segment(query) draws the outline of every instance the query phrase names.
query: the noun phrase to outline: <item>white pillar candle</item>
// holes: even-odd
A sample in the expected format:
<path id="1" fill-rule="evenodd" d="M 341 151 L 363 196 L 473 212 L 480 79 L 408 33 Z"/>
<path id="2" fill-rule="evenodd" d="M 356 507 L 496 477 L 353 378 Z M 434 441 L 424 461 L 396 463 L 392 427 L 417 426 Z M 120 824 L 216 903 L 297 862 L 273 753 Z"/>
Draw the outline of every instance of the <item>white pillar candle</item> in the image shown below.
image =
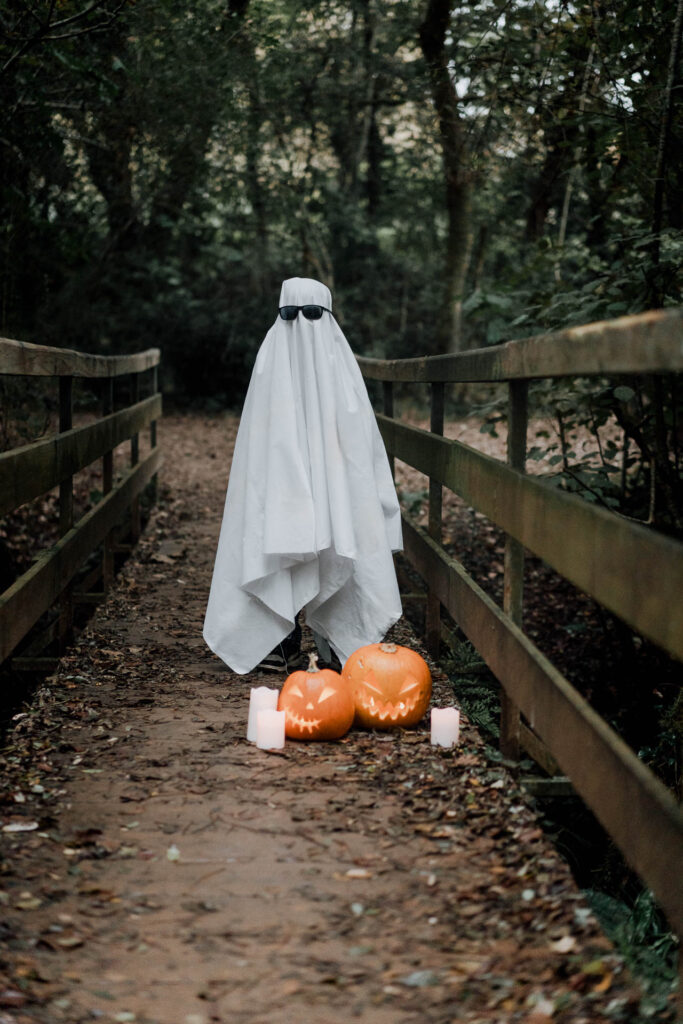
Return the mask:
<path id="1" fill-rule="evenodd" d="M 257 733 L 256 746 L 262 749 L 278 749 L 285 746 L 285 711 L 279 711 L 271 709 L 258 711 L 257 718 Z"/>
<path id="2" fill-rule="evenodd" d="M 250 699 L 247 730 L 247 739 L 251 742 L 256 742 L 257 738 L 257 715 L 260 711 L 268 709 L 276 710 L 279 693 L 278 690 L 268 688 L 264 686 L 256 688 L 252 688 L 250 692 Z"/>
<path id="3" fill-rule="evenodd" d="M 458 744 L 460 716 L 459 711 L 453 707 L 446 708 L 431 708 L 431 744 L 449 747 Z"/>

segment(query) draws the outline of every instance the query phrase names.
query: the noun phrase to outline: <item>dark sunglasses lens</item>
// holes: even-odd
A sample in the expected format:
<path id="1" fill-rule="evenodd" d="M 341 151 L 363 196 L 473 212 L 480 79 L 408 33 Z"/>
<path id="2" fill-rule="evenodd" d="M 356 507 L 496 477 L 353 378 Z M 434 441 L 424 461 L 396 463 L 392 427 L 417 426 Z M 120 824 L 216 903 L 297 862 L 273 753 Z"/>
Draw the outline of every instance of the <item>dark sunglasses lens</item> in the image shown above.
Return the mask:
<path id="1" fill-rule="evenodd" d="M 298 306 L 284 306 L 279 309 L 280 316 L 283 320 L 287 321 L 296 320 L 298 313 Z"/>
<path id="2" fill-rule="evenodd" d="M 318 305 L 306 305 L 302 307 L 302 312 L 305 318 L 309 320 L 317 320 L 321 318 L 323 313 L 323 308 Z"/>

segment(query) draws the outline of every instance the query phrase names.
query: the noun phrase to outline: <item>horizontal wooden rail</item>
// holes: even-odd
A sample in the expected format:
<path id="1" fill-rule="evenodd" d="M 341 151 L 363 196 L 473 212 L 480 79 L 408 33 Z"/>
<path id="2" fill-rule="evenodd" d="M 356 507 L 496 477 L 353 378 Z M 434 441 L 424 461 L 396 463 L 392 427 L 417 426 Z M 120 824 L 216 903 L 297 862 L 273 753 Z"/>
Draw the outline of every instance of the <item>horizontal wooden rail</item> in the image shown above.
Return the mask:
<path id="1" fill-rule="evenodd" d="M 395 360 L 383 360 L 359 357 L 358 361 L 364 377 L 383 381 L 410 382 L 451 382 L 498 381 L 552 377 L 683 372 L 683 308 L 674 308 L 598 322 L 462 353 Z"/>
<path id="2" fill-rule="evenodd" d="M 162 396 L 158 393 L 138 403 L 87 425 L 0 454 L 0 516 L 19 507 L 24 503 L 50 490 L 67 477 L 71 476 L 123 442 L 161 416 Z"/>
<path id="3" fill-rule="evenodd" d="M 651 887 L 677 934 L 683 934 L 683 874 L 680 869 L 683 846 L 683 814 L 670 793 L 524 634 L 478 586 L 459 563 L 449 557 L 427 533 L 404 518 L 404 542 L 407 555 L 453 617 L 548 747 L 576 789 L 622 850 L 629 862 Z"/>
<path id="4" fill-rule="evenodd" d="M 62 592 L 85 559 L 106 537 L 136 497 L 157 472 L 161 463 L 160 448 L 154 448 L 144 460 L 129 470 L 120 483 L 40 557 L 0 598 L 0 663 L 9 656 L 20 641 Z"/>
<path id="5" fill-rule="evenodd" d="M 635 629 L 683 661 L 683 544 L 526 475 L 459 442 L 447 439 L 378 414 L 377 418 L 388 452 L 454 491 L 525 546 Z"/>
<path id="6" fill-rule="evenodd" d="M 95 355 L 68 349 L 53 348 L 10 339 L 0 338 L 0 374 L 7 374 L 27 376 L 69 376 L 87 378 L 105 378 L 143 372 L 160 364 L 160 350 L 156 348 L 128 355 Z"/>

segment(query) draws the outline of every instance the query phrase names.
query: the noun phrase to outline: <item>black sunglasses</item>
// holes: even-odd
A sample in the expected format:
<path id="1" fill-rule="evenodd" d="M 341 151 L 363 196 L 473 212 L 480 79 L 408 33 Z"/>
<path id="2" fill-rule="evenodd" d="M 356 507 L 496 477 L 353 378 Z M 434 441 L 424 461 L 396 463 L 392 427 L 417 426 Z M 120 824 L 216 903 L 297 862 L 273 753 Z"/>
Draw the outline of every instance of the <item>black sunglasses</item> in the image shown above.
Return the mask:
<path id="1" fill-rule="evenodd" d="M 279 314 L 282 319 L 286 321 L 292 321 L 296 319 L 300 310 L 305 318 L 309 320 L 320 320 L 324 311 L 331 312 L 331 310 L 316 304 L 307 304 L 302 306 L 290 305 L 284 306 L 279 308 Z"/>

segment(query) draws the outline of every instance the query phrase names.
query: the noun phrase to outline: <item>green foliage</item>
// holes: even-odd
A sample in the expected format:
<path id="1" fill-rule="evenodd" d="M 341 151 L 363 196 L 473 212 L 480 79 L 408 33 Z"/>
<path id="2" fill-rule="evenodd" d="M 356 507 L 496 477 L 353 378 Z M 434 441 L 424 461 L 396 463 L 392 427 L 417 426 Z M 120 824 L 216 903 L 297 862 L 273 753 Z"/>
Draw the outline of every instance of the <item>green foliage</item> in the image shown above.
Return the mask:
<path id="1" fill-rule="evenodd" d="M 54 418 L 57 404 L 56 390 L 50 387 L 50 383 L 38 378 L 21 378 L 10 376 L 0 376 L 0 451 L 6 450 L 30 443 L 47 433 Z"/>
<path id="2" fill-rule="evenodd" d="M 423 488 L 416 491 L 411 491 L 405 490 L 399 491 L 399 498 L 402 506 L 411 517 L 416 518 L 422 510 L 429 496 L 428 489 Z"/>
<path id="3" fill-rule="evenodd" d="M 647 890 L 640 893 L 631 907 L 603 892 L 588 889 L 584 894 L 606 933 L 643 989 L 639 1010 L 644 1019 L 649 1019 L 666 1010 L 670 1004 L 670 997 L 676 986 L 678 945 L 676 938 L 670 931 L 651 893 Z"/>
<path id="4" fill-rule="evenodd" d="M 377 0 L 214 0 L 148 0 L 140 5 L 109 0 L 91 13 L 85 0 L 63 0 L 52 19 L 77 17 L 73 32 L 49 29 L 45 8 L 32 1 L 4 12 L 5 39 L 0 57 L 1 159 L 0 328 L 5 335 L 108 352 L 150 343 L 163 346 L 168 387 L 188 397 L 219 395 L 240 403 L 257 346 L 272 321 L 281 279 L 298 273 L 323 278 L 333 287 L 336 309 L 355 350 L 366 354 L 404 356 L 438 351 L 447 232 L 441 141 L 418 36 L 425 5 Z M 662 223 L 655 225 L 653 179 L 665 91 L 674 0 L 656 0 L 644 21 L 640 2 L 629 0 L 616 11 L 590 6 L 488 0 L 478 5 L 454 5 L 447 49 L 457 87 L 463 174 L 472 185 L 473 206 L 462 234 L 473 242 L 463 300 L 465 341 L 474 346 L 681 301 L 683 146 L 680 89 L 673 92 Z M 602 490 L 604 501 L 613 496 L 596 468 L 581 467 Z"/>
<path id="5" fill-rule="evenodd" d="M 459 702 L 468 716 L 487 737 L 497 740 L 500 734 L 500 685 L 471 644 L 467 640 L 458 644 L 452 655 L 444 660 L 445 667 L 452 681 Z"/>

